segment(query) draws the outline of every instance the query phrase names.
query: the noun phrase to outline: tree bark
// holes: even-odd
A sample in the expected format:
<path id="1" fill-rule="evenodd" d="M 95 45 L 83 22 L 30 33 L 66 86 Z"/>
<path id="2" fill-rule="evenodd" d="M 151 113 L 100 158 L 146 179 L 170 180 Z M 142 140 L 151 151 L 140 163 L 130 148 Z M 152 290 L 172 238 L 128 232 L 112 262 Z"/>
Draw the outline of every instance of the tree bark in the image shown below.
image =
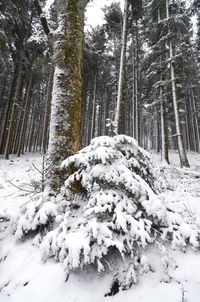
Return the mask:
<path id="1" fill-rule="evenodd" d="M 15 68 L 14 72 L 11 86 L 10 91 L 10 95 L 8 100 L 7 103 L 3 120 L 1 125 L 0 142 L 0 154 L 3 154 L 5 149 L 6 140 L 7 128 L 9 117 L 12 106 L 12 101 L 14 96 L 16 84 L 19 73 L 19 68 L 20 64 L 18 63 L 17 62 Z"/>
<path id="2" fill-rule="evenodd" d="M 55 68 L 51 67 L 49 73 L 48 85 L 47 92 L 45 108 L 45 112 L 43 129 L 42 140 L 42 153 L 46 154 L 47 149 L 48 145 L 48 134 L 50 117 L 51 109 L 52 91 L 53 83 L 54 69 Z"/>
<path id="3" fill-rule="evenodd" d="M 5 159 L 9 159 L 9 156 L 12 151 L 13 142 L 14 138 L 15 129 L 17 113 L 17 108 L 19 105 L 21 88 L 22 80 L 22 57 L 20 63 L 20 64 L 18 77 L 16 86 L 15 97 L 14 102 L 12 106 L 12 110 L 11 114 L 9 127 L 5 150 Z"/>
<path id="4" fill-rule="evenodd" d="M 52 98 L 50 133 L 50 139 L 49 148 L 50 156 L 53 161 L 53 167 L 50 174 L 50 187 L 53 191 L 57 191 L 66 178 L 65 171 L 60 169 L 60 163 L 66 158 L 75 153 L 79 150 L 81 141 L 81 105 L 82 83 L 82 73 L 83 50 L 84 34 L 83 30 L 84 24 L 84 13 L 86 5 L 90 0 L 72 0 L 64 1 L 60 0 L 57 1 L 59 29 L 56 34 L 53 49 L 54 53 L 55 65 L 54 80 Z"/>
<path id="5" fill-rule="evenodd" d="M 24 149 L 23 151 L 24 146 L 27 128 L 28 121 L 28 117 L 30 104 L 31 95 L 32 91 L 33 73 L 33 66 L 31 69 L 29 81 L 28 85 L 27 92 L 25 100 L 25 107 L 23 117 L 20 134 L 19 139 L 17 152 L 17 156 L 20 156 L 22 151 L 23 154 Z"/>
<path id="6" fill-rule="evenodd" d="M 185 148 L 184 149 L 182 134 L 181 135 L 180 119 L 179 112 L 177 95 L 176 88 L 175 72 L 174 68 L 173 59 L 173 50 L 172 39 L 170 36 L 170 27 L 169 29 L 169 49 L 170 69 L 171 80 L 172 90 L 172 94 L 174 110 L 175 117 L 176 137 L 177 135 L 178 150 L 179 154 L 180 162 L 181 167 L 189 167 L 189 163 L 186 155 Z M 168 0 L 166 0 L 166 17 L 168 21 L 169 19 L 169 4 Z"/>
<path id="7" fill-rule="evenodd" d="M 164 88 L 160 87 L 160 102 L 161 120 L 161 155 L 161 159 L 168 163 L 169 165 L 168 143 L 167 126 L 166 113 L 165 106 L 163 98 L 163 89 Z"/>
<path id="8" fill-rule="evenodd" d="M 95 73 L 94 80 L 94 87 L 93 96 L 92 111 L 91 129 L 91 134 L 90 139 L 92 139 L 94 135 L 95 122 L 95 118 L 96 102 L 96 90 L 97 80 L 97 76 Z"/>
<path id="9" fill-rule="evenodd" d="M 167 163 L 169 164 L 169 144 L 168 137 L 167 120 L 165 104 L 164 93 L 164 87 L 162 86 L 163 76 L 161 73 L 160 78 L 161 84 L 159 88 L 160 108 L 160 112 L 161 130 L 161 159 Z M 161 15 L 160 8 L 158 8 L 158 22 L 162 21 L 161 20 Z M 162 55 L 160 58 L 160 66 L 162 63 Z M 160 51 L 162 51 L 161 48 Z"/>
<path id="10" fill-rule="evenodd" d="M 122 40 L 121 50 L 120 67 L 119 76 L 118 87 L 117 104 L 115 121 L 117 129 L 117 133 L 122 133 L 123 126 L 124 110 L 124 106 L 125 106 L 123 98 L 124 75 L 125 68 L 126 52 L 127 39 L 128 21 L 128 0 L 125 0 L 124 9 L 123 25 Z"/>

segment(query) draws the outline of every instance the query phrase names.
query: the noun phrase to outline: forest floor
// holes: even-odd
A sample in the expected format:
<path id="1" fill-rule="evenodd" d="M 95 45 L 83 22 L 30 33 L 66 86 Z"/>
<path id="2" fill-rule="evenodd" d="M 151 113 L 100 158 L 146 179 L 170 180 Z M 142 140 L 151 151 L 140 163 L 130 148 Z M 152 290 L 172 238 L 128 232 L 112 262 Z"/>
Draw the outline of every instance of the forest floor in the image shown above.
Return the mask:
<path id="1" fill-rule="evenodd" d="M 104 295 L 109 292 L 110 286 L 112 282 L 112 276 L 109 272 L 99 277 L 94 271 L 79 273 L 72 273 L 66 283 L 62 264 L 54 262 L 54 259 L 49 259 L 45 264 L 41 261 L 39 248 L 33 245 L 31 239 L 19 243 L 13 235 L 3 232 L 3 223 L 0 222 L 0 302 L 42 302 L 46 301 L 51 302 L 101 302 L 105 301 L 148 302 L 166 302 L 170 301 L 177 302 L 199 302 L 200 284 L 200 253 L 188 247 L 185 253 L 177 250 L 172 250 L 169 245 L 167 256 L 170 264 L 166 272 L 163 268 L 161 259 L 158 248 L 154 246 L 149 247 L 146 252 L 152 263 L 152 271 L 142 275 L 138 284 L 132 286 L 130 290 L 126 291 L 121 291 L 113 297 L 105 297 Z M 40 170 L 42 160 L 39 154 L 27 154 L 19 158 L 13 157 L 9 160 L 0 159 L 0 216 L 7 213 L 16 218 L 21 206 L 29 200 L 29 192 L 36 186 L 40 176 L 35 166 Z M 177 153 L 171 151 L 170 156 L 172 164 L 170 168 L 163 168 L 164 177 L 168 183 L 168 188 L 164 193 L 160 194 L 160 198 L 167 203 L 169 208 L 176 208 L 178 212 L 187 212 L 200 226 L 200 155 L 195 153 L 189 153 L 188 155 L 191 166 L 189 169 L 182 169 L 178 168 L 179 162 Z M 160 164 L 160 155 L 152 154 L 153 161 L 158 167 Z"/>

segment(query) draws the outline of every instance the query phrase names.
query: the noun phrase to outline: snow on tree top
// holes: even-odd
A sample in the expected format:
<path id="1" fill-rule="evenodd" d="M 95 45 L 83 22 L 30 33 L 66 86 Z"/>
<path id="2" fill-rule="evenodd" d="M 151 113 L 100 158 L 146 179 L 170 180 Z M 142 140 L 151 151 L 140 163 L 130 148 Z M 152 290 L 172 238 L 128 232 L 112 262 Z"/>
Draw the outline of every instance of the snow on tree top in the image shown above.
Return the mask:
<path id="1" fill-rule="evenodd" d="M 167 208 L 163 200 L 159 198 L 157 175 L 147 152 L 142 149 L 134 139 L 124 135 L 118 135 L 113 137 L 98 137 L 92 140 L 90 145 L 63 161 L 61 168 L 66 170 L 68 175 L 57 201 L 39 202 L 38 200 L 28 205 L 25 215 L 18 223 L 17 234 L 21 234 L 47 227 L 46 233 L 43 237 L 41 245 L 44 260 L 53 256 L 63 264 L 67 274 L 73 270 L 82 269 L 86 266 L 93 265 L 98 272 L 112 269 L 112 258 L 118 255 L 132 263 L 130 278 L 136 279 L 139 266 L 143 269 L 147 260 L 142 259 L 140 266 L 136 260 L 142 252 L 142 250 L 155 241 L 157 237 L 164 241 L 171 240 L 173 248 L 180 248 L 184 250 L 188 242 L 196 250 L 199 246 L 199 228 L 185 217 Z M 131 281 L 127 280 L 125 287 Z"/>

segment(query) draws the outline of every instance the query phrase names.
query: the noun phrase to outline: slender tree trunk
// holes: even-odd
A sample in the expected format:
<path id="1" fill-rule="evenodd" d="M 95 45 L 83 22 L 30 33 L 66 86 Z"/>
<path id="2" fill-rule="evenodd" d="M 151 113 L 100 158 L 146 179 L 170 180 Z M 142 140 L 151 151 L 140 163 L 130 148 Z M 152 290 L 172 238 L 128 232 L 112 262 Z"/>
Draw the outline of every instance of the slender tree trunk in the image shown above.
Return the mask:
<path id="1" fill-rule="evenodd" d="M 181 132 L 180 122 L 179 109 L 177 97 L 176 86 L 175 73 L 173 61 L 174 56 L 173 55 L 173 50 L 172 39 L 170 36 L 170 27 L 169 30 L 169 48 L 170 68 L 171 80 L 172 90 L 172 94 L 174 110 L 175 118 L 176 133 L 178 146 L 178 150 L 179 154 L 180 162 L 181 167 L 189 167 L 189 163 L 186 154 L 185 149 L 183 144 L 183 140 Z M 169 21 L 169 4 L 168 0 L 166 0 L 166 16 Z"/>
<path id="2" fill-rule="evenodd" d="M 16 122 L 17 113 L 17 109 L 19 105 L 21 88 L 22 80 L 22 60 L 21 58 L 20 64 L 18 77 L 16 87 L 15 97 L 14 102 L 12 106 L 12 110 L 11 114 L 9 127 L 5 150 L 5 159 L 9 159 L 9 156 L 12 151 L 12 149 L 14 137 Z"/>
<path id="3" fill-rule="evenodd" d="M 109 107 L 107 97 L 107 90 L 105 86 L 103 93 L 103 121 L 102 119 L 103 126 L 103 130 L 102 128 L 103 135 L 106 135 L 106 121 L 108 117 L 108 111 L 109 113 L 108 105 Z"/>
<path id="4" fill-rule="evenodd" d="M 156 153 L 159 153 L 159 126 L 158 117 L 158 113 L 157 106 L 155 106 L 155 114 L 154 125 L 155 141 L 155 149 Z"/>
<path id="5" fill-rule="evenodd" d="M 133 129 L 132 128 L 133 134 L 134 139 L 135 137 L 135 41 L 134 32 L 133 30 L 132 37 L 132 75 L 133 79 L 132 80 L 132 115 L 133 115 L 132 119 Z"/>
<path id="6" fill-rule="evenodd" d="M 196 130 L 195 143 L 197 148 L 196 148 L 199 153 L 200 151 L 200 135 L 199 126 L 197 114 L 196 102 L 193 88 L 191 86 L 191 80 L 190 82 L 191 95 L 192 101 L 193 113 L 193 117 Z"/>
<path id="7" fill-rule="evenodd" d="M 168 144 L 167 126 L 166 115 L 165 105 L 163 99 L 163 89 L 161 86 L 160 91 L 160 102 L 161 120 L 161 155 L 162 160 L 166 161 L 169 164 Z"/>
<path id="8" fill-rule="evenodd" d="M 187 107 L 185 103 L 185 115 L 186 129 L 187 143 L 187 147 L 190 151 L 191 149 L 190 137 L 189 132 L 189 125 L 188 116 Z"/>
<path id="9" fill-rule="evenodd" d="M 123 121 L 124 115 L 123 117 L 124 109 L 123 95 L 124 75 L 125 68 L 126 52 L 127 39 L 128 21 L 128 0 L 125 0 L 124 9 L 123 25 L 122 40 L 121 50 L 120 67 L 119 76 L 118 87 L 117 104 L 115 120 L 116 125 L 117 129 L 117 133 L 121 133 L 122 131 L 123 125 Z"/>
<path id="10" fill-rule="evenodd" d="M 136 31 L 136 37 L 135 39 L 136 43 L 135 48 L 135 78 L 134 76 L 135 84 L 135 138 L 139 143 L 139 112 L 138 95 L 138 24 L 136 20 L 136 27 L 135 25 Z"/>
<path id="11" fill-rule="evenodd" d="M 97 137 L 99 133 L 100 128 L 99 125 L 100 118 L 99 120 L 100 112 L 100 105 L 97 105 L 96 107 L 95 114 L 96 118 L 95 118 L 94 133 L 94 137 Z"/>
<path id="12" fill-rule="evenodd" d="M 15 68 L 14 72 L 11 86 L 9 99 L 7 102 L 7 103 L 4 116 L 2 123 L 0 133 L 1 131 L 0 138 L 0 153 L 3 154 L 5 149 L 6 139 L 7 135 L 7 127 L 10 113 L 12 105 L 12 100 L 14 96 L 16 83 L 19 73 L 19 64 L 17 63 L 15 67 Z"/>
<path id="13" fill-rule="evenodd" d="M 31 151 L 30 145 L 32 130 L 34 122 L 35 111 L 36 105 L 34 102 L 34 101 L 33 99 L 33 103 L 31 107 L 32 107 L 31 110 L 31 114 L 29 122 L 28 131 L 27 139 L 26 140 L 26 144 L 25 151 L 29 150 L 30 153 Z"/>
<path id="14" fill-rule="evenodd" d="M 95 73 L 94 80 L 94 87 L 93 96 L 92 111 L 91 129 L 91 132 L 90 139 L 92 139 L 94 134 L 95 122 L 95 118 L 96 102 L 96 88 L 97 80 L 97 76 Z"/>
<path id="15" fill-rule="evenodd" d="M 169 164 L 169 147 L 168 136 L 167 121 L 167 117 L 165 105 L 164 94 L 164 87 L 161 85 L 159 88 L 160 108 L 160 112 L 161 130 L 161 159 L 167 163 Z M 161 20 L 160 8 L 158 8 L 158 22 L 162 21 Z M 161 75 L 160 78 L 161 84 L 163 80 L 163 75 Z M 160 57 L 160 65 L 162 65 L 162 57 Z M 162 51 L 160 48 L 160 52 Z"/>
<path id="16" fill-rule="evenodd" d="M 25 138 L 26 136 L 27 129 L 28 119 L 30 104 L 32 90 L 33 74 L 33 66 L 31 69 L 29 81 L 26 95 L 25 102 L 25 106 L 24 111 L 21 128 L 19 139 L 18 147 L 17 152 L 17 156 L 20 156 L 23 151 Z"/>
<path id="17" fill-rule="evenodd" d="M 54 69 L 55 68 L 51 67 L 49 73 L 48 85 L 47 92 L 45 108 L 44 122 L 43 126 L 42 143 L 42 153 L 46 154 L 47 149 L 48 145 L 48 134 L 50 117 L 51 109 L 52 91 L 53 83 Z"/>
<path id="18" fill-rule="evenodd" d="M 194 119 L 194 110 L 193 105 L 191 92 L 190 87 L 188 87 L 189 93 L 189 97 L 190 113 L 190 126 L 191 124 L 190 134 L 192 145 L 191 143 L 192 150 L 196 152 L 197 151 L 196 142 L 195 124 Z"/>

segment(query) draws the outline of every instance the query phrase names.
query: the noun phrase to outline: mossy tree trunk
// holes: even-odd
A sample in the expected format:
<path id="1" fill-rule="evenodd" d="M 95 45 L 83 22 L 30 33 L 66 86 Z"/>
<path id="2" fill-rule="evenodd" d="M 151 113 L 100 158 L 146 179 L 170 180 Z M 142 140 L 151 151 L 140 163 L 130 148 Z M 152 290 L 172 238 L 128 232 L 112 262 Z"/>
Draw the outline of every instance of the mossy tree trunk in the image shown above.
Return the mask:
<path id="1" fill-rule="evenodd" d="M 60 170 L 60 164 L 64 158 L 65 159 L 79 150 L 81 139 L 81 113 L 82 69 L 83 51 L 84 31 L 84 14 L 85 8 L 89 0 L 72 0 L 64 1 L 60 0 L 57 2 L 58 16 L 58 29 L 54 37 L 53 46 L 55 65 L 54 80 L 52 97 L 49 152 L 53 162 L 53 167 L 49 176 L 50 178 L 50 186 L 52 190 L 57 191 L 65 178 L 64 172 Z"/>

